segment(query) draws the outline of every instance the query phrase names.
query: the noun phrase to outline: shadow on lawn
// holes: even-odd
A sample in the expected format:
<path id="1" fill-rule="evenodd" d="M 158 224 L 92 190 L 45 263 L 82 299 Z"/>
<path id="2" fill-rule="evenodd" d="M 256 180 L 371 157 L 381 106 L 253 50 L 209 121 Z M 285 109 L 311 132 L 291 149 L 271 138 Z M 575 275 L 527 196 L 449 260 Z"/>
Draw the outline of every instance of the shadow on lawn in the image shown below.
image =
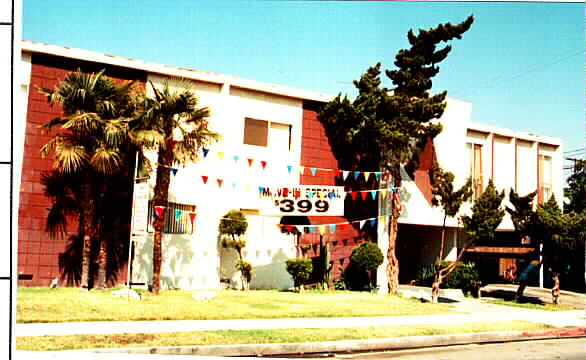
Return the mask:
<path id="1" fill-rule="evenodd" d="M 515 301 L 516 291 L 499 289 L 499 290 L 482 291 L 482 297 L 488 297 L 505 300 L 506 301 Z M 525 303 L 539 305 L 545 305 L 547 304 L 538 297 L 528 296 L 523 296 L 517 303 Z"/>

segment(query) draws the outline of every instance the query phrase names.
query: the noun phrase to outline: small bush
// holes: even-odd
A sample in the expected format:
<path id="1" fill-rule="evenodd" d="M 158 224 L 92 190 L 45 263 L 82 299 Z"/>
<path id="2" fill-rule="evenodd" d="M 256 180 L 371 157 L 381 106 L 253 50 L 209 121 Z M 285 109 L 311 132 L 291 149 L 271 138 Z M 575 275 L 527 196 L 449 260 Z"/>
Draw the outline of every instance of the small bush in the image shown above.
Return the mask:
<path id="1" fill-rule="evenodd" d="M 299 288 L 307 282 L 311 275 L 313 268 L 312 262 L 310 259 L 300 258 L 296 258 L 294 259 L 290 259 L 286 261 L 286 271 L 292 276 L 295 288 Z"/>
<path id="2" fill-rule="evenodd" d="M 359 266 L 355 262 L 351 261 L 342 273 L 342 279 L 345 285 L 346 289 L 354 291 L 367 291 L 371 289 L 371 287 L 369 275 L 366 270 Z"/>
<path id="3" fill-rule="evenodd" d="M 475 263 L 470 262 L 468 263 L 461 263 L 442 281 L 441 288 L 447 288 L 462 289 L 465 295 L 470 292 L 474 293 L 474 292 L 481 284 L 479 273 Z M 417 285 L 431 287 L 434 280 L 435 274 L 437 269 L 437 265 L 423 265 L 418 271 L 416 280 Z M 448 266 L 451 262 L 445 261 L 440 265 L 444 267 Z"/>
<path id="4" fill-rule="evenodd" d="M 382 264 L 384 259 L 381 251 L 377 244 L 370 242 L 365 242 L 360 245 L 352 250 L 351 260 L 366 271 L 374 270 L 375 269 Z"/>

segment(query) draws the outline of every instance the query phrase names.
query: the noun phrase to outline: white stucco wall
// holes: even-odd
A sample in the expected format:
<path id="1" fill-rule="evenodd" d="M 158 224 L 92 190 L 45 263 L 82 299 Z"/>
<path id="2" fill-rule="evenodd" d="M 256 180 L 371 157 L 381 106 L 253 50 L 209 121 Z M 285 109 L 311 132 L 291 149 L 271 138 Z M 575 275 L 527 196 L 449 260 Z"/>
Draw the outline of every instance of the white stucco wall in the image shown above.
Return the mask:
<path id="1" fill-rule="evenodd" d="M 199 105 L 210 107 L 209 127 L 222 135 L 219 141 L 210 146 L 208 155 L 197 162 L 188 164 L 171 177 L 169 201 L 197 206 L 194 234 L 177 235 L 165 234 L 163 244 L 162 286 L 177 287 L 187 289 L 209 289 L 220 288 L 220 277 L 233 275 L 234 255 L 219 246 L 218 226 L 221 217 L 231 209 L 259 209 L 258 186 L 298 184 L 299 176 L 297 171 L 287 172 L 287 165 L 299 166 L 301 146 L 302 104 L 300 100 L 232 87 L 228 84 L 217 85 L 191 81 L 190 86 L 199 98 Z M 245 237 L 247 245 L 243 252 L 243 258 L 253 264 L 253 277 L 250 288 L 287 288 L 293 286 L 289 275 L 285 270 L 284 260 L 295 256 L 295 249 L 291 237 L 280 232 L 277 226 L 281 217 L 247 215 L 249 226 Z M 245 117 L 291 125 L 291 150 L 287 151 L 243 144 Z M 149 284 L 153 268 L 149 262 L 152 252 L 152 233 L 138 250 L 134 263 L 133 281 L 141 278 Z M 167 79 L 161 76 L 149 75 L 149 80 L 160 87 Z M 154 187 L 155 179 L 153 175 L 150 180 L 151 192 Z M 207 184 L 203 184 L 202 175 L 209 176 Z M 260 160 L 268 161 L 265 170 L 261 165 Z M 222 187 L 218 186 L 217 178 L 223 179 Z M 247 158 L 253 159 L 253 165 L 249 166 Z M 234 156 L 240 157 L 236 162 Z"/>

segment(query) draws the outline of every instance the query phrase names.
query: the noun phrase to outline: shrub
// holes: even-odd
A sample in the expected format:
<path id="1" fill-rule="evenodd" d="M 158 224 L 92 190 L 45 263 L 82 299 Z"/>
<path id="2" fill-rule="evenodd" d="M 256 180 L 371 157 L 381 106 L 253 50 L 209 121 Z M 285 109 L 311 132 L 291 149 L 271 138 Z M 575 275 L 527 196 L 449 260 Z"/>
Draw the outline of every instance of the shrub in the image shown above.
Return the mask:
<path id="1" fill-rule="evenodd" d="M 351 261 L 342 273 L 342 279 L 345 285 L 345 288 L 349 290 L 358 291 L 370 290 L 371 286 L 369 276 L 366 270 L 359 266 L 355 262 Z"/>
<path id="2" fill-rule="evenodd" d="M 459 263 L 453 271 L 442 281 L 441 288 L 445 288 L 462 289 L 464 294 L 471 292 L 474 294 L 474 292 L 481 284 L 479 273 L 475 263 L 471 262 L 466 263 Z M 434 280 L 435 273 L 437 269 L 437 265 L 422 265 L 417 274 L 417 285 L 430 287 Z M 442 268 L 447 266 L 452 262 L 445 261 L 441 263 Z"/>
<path id="3" fill-rule="evenodd" d="M 352 250 L 352 254 L 350 258 L 352 262 L 365 271 L 367 276 L 369 288 L 372 289 L 374 283 L 371 272 L 379 267 L 383 262 L 384 257 L 380 249 L 377 244 L 370 242 L 365 242 L 360 245 Z"/>
<path id="4" fill-rule="evenodd" d="M 294 282 L 294 286 L 299 289 L 308 281 L 312 272 L 313 268 L 312 262 L 310 259 L 300 258 L 293 259 L 286 260 L 286 270 L 292 277 Z"/>
<path id="5" fill-rule="evenodd" d="M 240 259 L 236 264 L 235 266 L 236 270 L 241 272 L 241 278 L 246 282 L 242 284 L 243 288 L 244 289 L 248 289 L 248 287 L 251 281 L 252 277 L 252 264 L 244 260 Z"/>

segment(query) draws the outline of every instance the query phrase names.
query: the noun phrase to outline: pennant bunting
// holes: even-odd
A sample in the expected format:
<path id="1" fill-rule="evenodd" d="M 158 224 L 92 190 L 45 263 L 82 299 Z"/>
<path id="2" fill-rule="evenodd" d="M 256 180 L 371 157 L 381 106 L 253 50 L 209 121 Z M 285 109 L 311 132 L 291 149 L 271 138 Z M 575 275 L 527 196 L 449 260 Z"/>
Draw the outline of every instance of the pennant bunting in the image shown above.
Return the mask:
<path id="1" fill-rule="evenodd" d="M 203 157 L 206 158 L 209 152 L 209 149 L 208 148 L 204 148 L 202 149 L 203 153 Z"/>
<path id="2" fill-rule="evenodd" d="M 299 166 L 299 171 L 300 175 L 304 175 L 304 171 L 305 167 L 303 166 Z"/>
<path id="3" fill-rule="evenodd" d="M 352 200 L 356 200 L 357 196 L 357 193 L 355 192 L 350 192 L 350 193 Z"/>
<path id="4" fill-rule="evenodd" d="M 207 184 L 208 178 L 208 176 L 203 175 L 201 176 L 204 184 Z"/>
<path id="5" fill-rule="evenodd" d="M 264 171 L 264 169 L 265 169 L 267 165 L 267 161 L 263 160 L 261 160 L 261 165 Z"/>
<path id="6" fill-rule="evenodd" d="M 359 222 L 359 229 L 362 229 L 364 226 L 366 222 L 366 220 L 362 220 L 360 221 Z"/>
<path id="7" fill-rule="evenodd" d="M 312 176 L 316 176 L 317 169 L 316 168 L 312 168 L 310 169 Z"/>
<path id="8" fill-rule="evenodd" d="M 219 152 L 217 153 L 218 155 L 219 160 L 223 160 L 224 158 L 224 152 Z"/>
<path id="9" fill-rule="evenodd" d="M 328 196 L 330 200 L 334 198 L 335 197 L 335 193 L 334 192 L 330 192 L 329 191 Z"/>
<path id="10" fill-rule="evenodd" d="M 371 191 L 370 194 L 373 200 L 376 200 L 377 195 L 377 191 Z"/>
<path id="11" fill-rule="evenodd" d="M 375 172 L 375 177 L 377 181 L 380 181 L 381 177 L 381 173 L 379 172 Z"/>
<path id="12" fill-rule="evenodd" d="M 161 217 L 164 216 L 165 208 L 164 206 L 154 206 L 155 214 L 157 217 Z"/>
<path id="13" fill-rule="evenodd" d="M 252 162 L 253 164 L 254 159 L 250 158 L 247 159 L 249 166 L 250 167 L 252 167 Z"/>
<path id="14" fill-rule="evenodd" d="M 293 166 L 292 165 L 288 165 L 287 167 L 289 175 L 290 173 L 291 175 L 293 168 Z"/>
<path id="15" fill-rule="evenodd" d="M 368 192 L 363 191 L 361 192 L 360 193 L 362 200 L 366 200 L 368 195 Z"/>
<path id="16" fill-rule="evenodd" d="M 374 227 L 376 224 L 376 218 L 371 219 L 369 220 L 370 226 L 374 228 Z"/>
<path id="17" fill-rule="evenodd" d="M 189 214 L 188 214 L 191 221 L 192 226 L 193 225 L 196 215 L 196 213 L 194 212 L 189 212 Z"/>
<path id="18" fill-rule="evenodd" d="M 216 179 L 216 180 L 219 187 L 221 188 L 223 183 L 223 179 L 219 178 Z"/>
<path id="19" fill-rule="evenodd" d="M 178 171 L 178 169 L 176 168 L 171 168 L 171 170 L 174 176 L 176 176 L 176 175 Z"/>
<path id="20" fill-rule="evenodd" d="M 238 155 L 234 155 L 233 158 L 234 162 L 237 163 L 239 161 L 240 157 Z"/>
<path id="21" fill-rule="evenodd" d="M 371 172 L 364 172 L 364 175 L 365 181 L 369 181 L 368 180 L 371 174 Z"/>
<path id="22" fill-rule="evenodd" d="M 347 178 L 349 174 L 349 171 L 342 171 L 343 178 L 344 182 Z"/>
<path id="23" fill-rule="evenodd" d="M 231 185 L 233 190 L 235 190 L 237 186 L 237 184 L 236 183 L 232 183 Z"/>
<path id="24" fill-rule="evenodd" d="M 354 180 L 357 181 L 361 173 L 362 172 L 356 171 L 354 173 Z"/>
<path id="25" fill-rule="evenodd" d="M 387 195 L 387 190 L 385 189 L 380 191 L 381 192 L 381 196 L 382 200 L 386 200 L 385 199 Z"/>
<path id="26" fill-rule="evenodd" d="M 334 170 L 334 174 L 336 177 L 340 177 L 342 173 L 343 172 L 339 169 L 335 169 L 337 170 Z"/>
<path id="27" fill-rule="evenodd" d="M 182 215 L 182 211 L 179 209 L 175 209 L 175 218 L 177 222 L 180 222 Z"/>
<path id="28" fill-rule="evenodd" d="M 326 232 L 326 227 L 323 225 L 321 225 L 317 228 L 319 229 L 319 233 L 320 235 L 324 235 Z"/>
<path id="29" fill-rule="evenodd" d="M 330 232 L 333 233 L 336 231 L 336 224 L 331 224 L 330 227 Z"/>

